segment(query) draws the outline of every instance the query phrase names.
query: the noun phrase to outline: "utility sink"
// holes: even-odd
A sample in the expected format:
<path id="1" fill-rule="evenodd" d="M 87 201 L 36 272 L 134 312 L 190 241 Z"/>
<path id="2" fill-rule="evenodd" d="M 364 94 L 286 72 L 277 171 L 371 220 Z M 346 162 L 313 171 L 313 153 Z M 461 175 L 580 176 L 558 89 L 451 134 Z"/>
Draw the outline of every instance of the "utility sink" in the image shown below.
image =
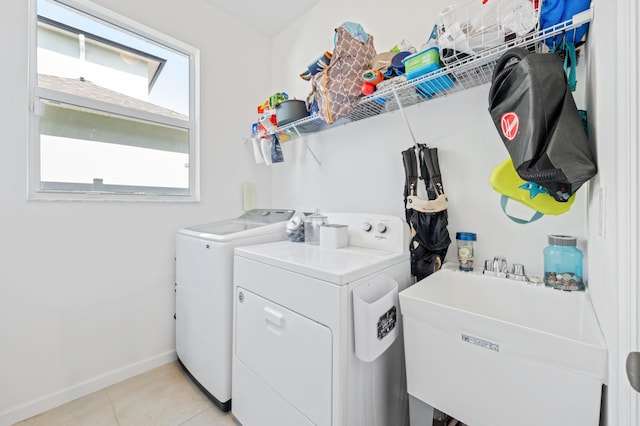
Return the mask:
<path id="1" fill-rule="evenodd" d="M 447 263 L 442 269 L 403 291 L 399 295 L 403 320 L 408 392 L 413 396 L 471 426 L 598 425 L 602 390 L 607 378 L 607 349 L 587 292 L 569 292 L 531 285 L 518 281 L 482 275 L 478 272 L 459 272 L 457 264 Z"/>

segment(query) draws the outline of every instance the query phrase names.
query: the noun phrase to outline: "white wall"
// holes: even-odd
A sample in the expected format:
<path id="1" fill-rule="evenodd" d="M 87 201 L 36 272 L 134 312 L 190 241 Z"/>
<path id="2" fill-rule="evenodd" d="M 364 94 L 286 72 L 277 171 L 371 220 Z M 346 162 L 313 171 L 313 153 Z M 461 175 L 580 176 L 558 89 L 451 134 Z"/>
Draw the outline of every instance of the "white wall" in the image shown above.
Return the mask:
<path id="1" fill-rule="evenodd" d="M 592 260 L 589 265 L 589 272 L 592 283 L 590 290 L 602 330 L 609 348 L 609 380 L 607 394 L 610 404 L 607 408 L 608 425 L 619 425 L 617 406 L 619 378 L 615 372 L 618 367 L 618 316 L 619 308 L 616 293 L 618 273 L 617 268 L 608 265 L 614 265 L 617 248 L 618 219 L 615 208 L 608 208 L 602 222 L 599 214 L 601 190 L 609 206 L 615 206 L 618 195 L 618 168 L 616 164 L 617 148 L 611 149 L 618 145 L 616 136 L 614 100 L 616 95 L 613 89 L 614 73 L 610 64 L 615 62 L 615 50 L 611 49 L 613 36 L 611 30 L 614 26 L 615 18 L 615 8 L 599 7 L 591 29 L 591 35 L 589 39 L 589 74 L 591 83 L 587 96 L 591 107 L 589 111 L 591 124 L 590 129 L 597 142 L 597 152 L 599 171 L 591 187 L 589 211 L 589 231 L 590 253 Z"/>
<path id="2" fill-rule="evenodd" d="M 476 232 L 478 236 L 477 251 L 478 264 L 497 255 L 505 255 L 509 263 L 523 263 L 530 274 L 543 275 L 542 249 L 547 245 L 547 234 L 559 233 L 579 236 L 580 247 L 586 252 L 586 189 L 579 192 L 575 204 L 568 213 L 560 216 L 546 216 L 537 222 L 524 226 L 511 221 L 501 212 L 498 194 L 492 190 L 488 180 L 492 169 L 508 157 L 488 112 L 488 84 L 408 108 L 406 112 L 417 141 L 438 148 L 445 189 L 449 198 L 449 230 L 453 240 L 458 231 Z M 273 201 L 279 205 L 291 205 L 300 209 L 370 211 L 404 216 L 403 197 L 404 171 L 400 152 L 412 146 L 411 136 L 399 111 L 324 131 L 309 137 L 308 143 L 323 164 L 319 167 L 298 140 L 284 145 L 285 164 L 273 166 Z M 282 90 L 304 99 L 312 86 L 297 76 L 322 51 L 332 49 L 333 29 L 348 20 L 360 23 L 374 38 L 377 51 L 384 52 L 405 38 L 418 47 L 425 42 L 439 13 L 451 1 L 445 0 L 425 2 L 410 0 L 390 5 L 382 11 L 361 0 L 346 3 L 335 0 L 324 0 L 302 19 L 275 37 L 273 66 L 274 90 Z M 455 248 L 451 246 L 447 258 L 455 259 Z"/>
<path id="3" fill-rule="evenodd" d="M 11 423 L 163 363 L 174 358 L 174 237 L 176 229 L 242 214 L 242 181 L 254 182 L 257 187 L 257 207 L 270 206 L 270 171 L 252 166 L 250 146 L 241 142 L 255 116 L 255 108 L 270 83 L 269 69 L 255 72 L 254 64 L 270 62 L 270 42 L 202 1 L 176 2 L 98 0 L 99 4 L 201 49 L 201 203 L 47 202 L 27 202 L 28 42 L 28 1 L 5 2 L 0 19 L 0 38 L 4 41 L 4 65 L 0 71 L 0 114 L 2 149 L 0 157 L 0 191 L 2 195 L 0 253 L 0 350 L 0 426 Z"/>

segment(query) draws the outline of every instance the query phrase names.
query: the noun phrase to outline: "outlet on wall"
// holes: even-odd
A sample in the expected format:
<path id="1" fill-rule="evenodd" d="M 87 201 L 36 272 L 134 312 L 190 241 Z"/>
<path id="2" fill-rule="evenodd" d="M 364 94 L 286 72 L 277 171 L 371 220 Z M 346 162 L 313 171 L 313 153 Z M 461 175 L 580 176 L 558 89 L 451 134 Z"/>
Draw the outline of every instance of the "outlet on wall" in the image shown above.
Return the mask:
<path id="1" fill-rule="evenodd" d="M 255 185 L 252 183 L 245 182 L 242 187 L 243 193 L 243 208 L 245 212 L 251 210 L 255 208 Z"/>

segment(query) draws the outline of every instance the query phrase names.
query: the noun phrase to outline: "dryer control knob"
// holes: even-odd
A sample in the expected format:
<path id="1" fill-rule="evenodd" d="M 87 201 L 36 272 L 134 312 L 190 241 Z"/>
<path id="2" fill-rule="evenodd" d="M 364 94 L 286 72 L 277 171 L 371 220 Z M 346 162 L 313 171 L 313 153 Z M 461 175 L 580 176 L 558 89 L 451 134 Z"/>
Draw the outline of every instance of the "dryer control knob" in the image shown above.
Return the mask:
<path id="1" fill-rule="evenodd" d="M 380 233 L 383 233 L 387 231 L 387 226 L 383 223 L 378 223 L 376 226 L 376 231 Z"/>
<path id="2" fill-rule="evenodd" d="M 368 232 L 372 229 L 372 225 L 368 222 L 364 222 L 362 225 L 362 230 L 366 232 Z"/>

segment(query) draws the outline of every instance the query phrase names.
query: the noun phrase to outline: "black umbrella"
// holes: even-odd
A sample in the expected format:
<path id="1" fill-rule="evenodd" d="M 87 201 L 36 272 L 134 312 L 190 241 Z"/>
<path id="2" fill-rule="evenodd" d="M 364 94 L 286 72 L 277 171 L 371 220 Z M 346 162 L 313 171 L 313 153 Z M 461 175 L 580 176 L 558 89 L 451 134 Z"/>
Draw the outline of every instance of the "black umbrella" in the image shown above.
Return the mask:
<path id="1" fill-rule="evenodd" d="M 447 227 L 448 223 L 448 202 L 444 190 L 438 160 L 437 148 L 429 148 L 423 144 L 416 144 L 402 153 L 406 177 L 404 195 L 406 220 L 411 230 L 410 250 L 411 256 L 411 272 L 419 281 L 441 268 L 451 241 Z M 419 180 L 423 180 L 427 194 L 427 199 L 420 198 L 417 194 Z"/>

